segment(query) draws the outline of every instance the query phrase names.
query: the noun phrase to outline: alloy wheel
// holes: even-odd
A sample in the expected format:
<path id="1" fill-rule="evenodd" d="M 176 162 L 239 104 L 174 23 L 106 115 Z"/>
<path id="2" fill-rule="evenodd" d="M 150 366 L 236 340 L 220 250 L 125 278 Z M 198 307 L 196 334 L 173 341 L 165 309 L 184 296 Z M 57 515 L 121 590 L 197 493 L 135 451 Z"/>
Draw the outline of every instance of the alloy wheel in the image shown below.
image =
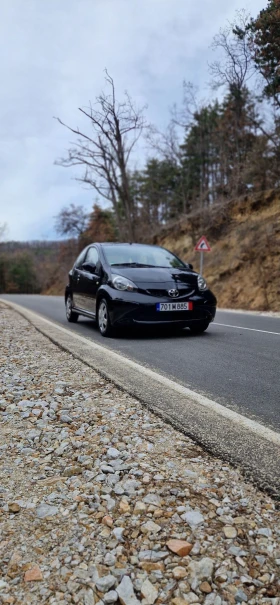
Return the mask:
<path id="1" fill-rule="evenodd" d="M 70 319 L 72 310 L 72 304 L 71 297 L 69 296 L 67 297 L 66 308 L 66 315 L 68 320 Z"/>
<path id="2" fill-rule="evenodd" d="M 106 332 L 108 324 L 108 312 L 106 303 L 102 301 L 100 304 L 98 311 L 98 323 L 100 331 L 102 334 Z"/>

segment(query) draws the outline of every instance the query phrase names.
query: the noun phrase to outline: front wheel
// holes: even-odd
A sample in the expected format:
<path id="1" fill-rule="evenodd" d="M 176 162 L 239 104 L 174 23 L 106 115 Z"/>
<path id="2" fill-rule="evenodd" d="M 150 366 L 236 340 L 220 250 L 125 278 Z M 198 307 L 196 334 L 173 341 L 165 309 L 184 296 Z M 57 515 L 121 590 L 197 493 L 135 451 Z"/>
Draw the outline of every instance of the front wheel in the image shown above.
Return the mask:
<path id="1" fill-rule="evenodd" d="M 78 313 L 74 312 L 72 309 L 72 299 L 70 295 L 70 293 L 67 297 L 66 304 L 66 317 L 68 321 L 72 323 L 76 323 L 78 319 L 79 316 Z"/>
<path id="2" fill-rule="evenodd" d="M 194 334 L 200 334 L 207 330 L 209 323 L 208 321 L 199 321 L 190 326 L 190 331 Z"/>
<path id="3" fill-rule="evenodd" d="M 111 325 L 108 307 L 107 301 L 104 299 L 102 299 L 99 304 L 98 309 L 97 321 L 99 330 L 102 336 L 107 337 L 111 336 L 113 332 L 113 329 Z"/>

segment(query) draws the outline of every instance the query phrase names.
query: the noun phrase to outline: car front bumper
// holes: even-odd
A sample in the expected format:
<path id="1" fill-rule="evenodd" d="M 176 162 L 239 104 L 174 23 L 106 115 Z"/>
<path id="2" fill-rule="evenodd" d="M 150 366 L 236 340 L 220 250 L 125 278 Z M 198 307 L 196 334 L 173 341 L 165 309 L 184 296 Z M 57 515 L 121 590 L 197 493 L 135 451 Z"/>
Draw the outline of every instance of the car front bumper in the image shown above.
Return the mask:
<path id="1" fill-rule="evenodd" d="M 166 302 L 171 303 L 170 298 L 163 298 L 159 299 L 150 296 L 137 294 L 134 299 L 133 293 L 124 292 L 119 296 L 115 296 L 108 301 L 111 324 L 115 326 L 136 325 L 152 325 L 183 324 L 186 326 L 193 324 L 199 321 L 206 321 L 210 323 L 214 320 L 216 312 L 216 297 L 209 291 L 200 295 L 194 295 L 190 297 L 177 299 L 178 302 L 193 302 L 193 309 L 189 311 L 171 311 L 161 312 L 156 310 L 156 304 L 160 302 Z"/>

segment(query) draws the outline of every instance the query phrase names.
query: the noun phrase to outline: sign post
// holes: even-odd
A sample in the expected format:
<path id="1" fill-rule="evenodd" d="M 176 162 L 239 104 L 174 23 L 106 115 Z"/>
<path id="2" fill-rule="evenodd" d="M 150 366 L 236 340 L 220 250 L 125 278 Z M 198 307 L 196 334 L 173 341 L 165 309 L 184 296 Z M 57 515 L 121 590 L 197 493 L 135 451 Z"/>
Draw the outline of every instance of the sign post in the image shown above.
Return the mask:
<path id="1" fill-rule="evenodd" d="M 211 250 L 210 246 L 205 236 L 202 236 L 197 243 L 195 247 L 195 251 L 199 251 L 200 253 L 200 275 L 202 275 L 203 269 L 203 262 L 204 258 L 203 256 L 204 252 L 210 252 Z"/>
<path id="2" fill-rule="evenodd" d="M 203 252 L 201 249 L 200 254 L 200 275 L 202 275 L 203 269 Z"/>

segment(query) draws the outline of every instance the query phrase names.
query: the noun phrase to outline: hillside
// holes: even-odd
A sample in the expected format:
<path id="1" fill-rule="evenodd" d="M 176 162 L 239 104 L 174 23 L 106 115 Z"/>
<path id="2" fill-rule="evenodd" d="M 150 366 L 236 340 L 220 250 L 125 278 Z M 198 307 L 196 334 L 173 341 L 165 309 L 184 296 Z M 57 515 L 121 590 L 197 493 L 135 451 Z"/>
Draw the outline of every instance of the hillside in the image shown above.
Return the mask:
<path id="1" fill-rule="evenodd" d="M 258 310 L 280 311 L 280 190 L 241 198 L 237 201 L 215 206 L 201 215 L 197 213 L 171 223 L 156 234 L 152 243 L 164 246 L 176 253 L 183 259 L 193 264 L 195 270 L 199 271 L 199 253 L 194 251 L 194 247 L 200 236 L 205 234 L 212 248 L 212 253 L 204 253 L 204 276 L 218 298 L 219 307 Z"/>
<path id="2" fill-rule="evenodd" d="M 210 208 L 194 213 L 172 222 L 158 230 L 152 239 L 147 236 L 145 242 L 161 245 L 176 253 L 183 259 L 193 264 L 195 270 L 199 271 L 200 254 L 194 251 L 194 247 L 200 236 L 205 234 L 212 248 L 212 252 L 204 255 L 204 275 L 217 297 L 219 306 L 225 308 L 241 308 L 251 310 L 280 311 L 280 190 L 272 190 L 262 194 L 248 196 Z M 63 295 L 68 272 L 83 244 L 78 240 L 73 239 L 62 242 L 28 242 L 24 243 L 12 242 L 0 245 L 0 292 L 26 293 L 39 293 L 51 295 Z M 99 239 L 95 234 L 94 239 Z"/>

